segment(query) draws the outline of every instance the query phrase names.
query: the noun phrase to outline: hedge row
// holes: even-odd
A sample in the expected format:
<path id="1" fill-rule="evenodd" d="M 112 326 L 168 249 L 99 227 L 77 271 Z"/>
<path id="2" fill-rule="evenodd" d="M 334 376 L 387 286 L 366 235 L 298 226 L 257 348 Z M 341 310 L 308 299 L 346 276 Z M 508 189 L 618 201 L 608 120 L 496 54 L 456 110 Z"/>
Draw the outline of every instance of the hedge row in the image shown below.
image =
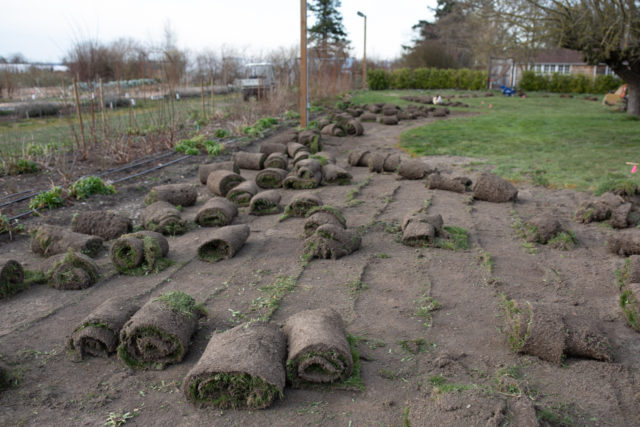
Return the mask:
<path id="1" fill-rule="evenodd" d="M 419 68 L 414 69 L 402 68 L 391 71 L 392 72 L 382 69 L 375 69 L 368 72 L 367 77 L 367 81 L 369 89 L 374 90 L 397 89 L 447 89 L 480 90 L 486 87 L 487 79 L 487 71 L 473 71 L 469 69 L 453 69 Z"/>
<path id="2" fill-rule="evenodd" d="M 619 87 L 622 83 L 620 79 L 610 75 L 598 75 L 594 80 L 582 74 L 574 75 L 566 75 L 555 73 L 551 76 L 538 74 L 533 71 L 524 71 L 518 87 L 524 91 L 542 91 L 564 93 L 606 93 Z"/>

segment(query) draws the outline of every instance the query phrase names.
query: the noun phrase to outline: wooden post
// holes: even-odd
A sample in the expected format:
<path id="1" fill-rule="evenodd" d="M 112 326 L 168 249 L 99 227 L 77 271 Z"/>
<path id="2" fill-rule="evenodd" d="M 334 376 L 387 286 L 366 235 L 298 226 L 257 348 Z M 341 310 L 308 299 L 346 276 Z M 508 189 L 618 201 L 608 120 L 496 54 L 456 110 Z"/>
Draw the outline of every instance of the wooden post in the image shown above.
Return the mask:
<path id="1" fill-rule="evenodd" d="M 308 92 L 307 79 L 307 4 L 306 0 L 301 0 L 300 5 L 301 28 L 300 31 L 300 100 L 299 98 L 300 126 L 304 129 L 307 125 L 307 109 L 308 97 L 307 90 Z"/>
<path id="2" fill-rule="evenodd" d="M 367 72 L 366 51 L 366 46 L 367 24 L 367 18 L 365 14 L 364 19 L 364 42 L 363 63 L 363 76 L 362 89 L 365 90 L 367 89 Z"/>
<path id="3" fill-rule="evenodd" d="M 81 136 L 83 159 L 86 159 L 87 154 L 86 149 L 86 144 L 84 132 L 84 128 L 82 116 L 78 91 L 76 78 L 73 79 L 73 83 L 76 105 L 76 111 L 79 121 Z"/>
<path id="4" fill-rule="evenodd" d="M 201 93 L 202 111 L 203 119 L 205 120 L 207 119 L 205 105 L 204 86 L 204 81 L 205 80 L 201 79 Z"/>
<path id="5" fill-rule="evenodd" d="M 99 92 L 101 111 L 102 130 L 103 138 L 103 142 L 105 142 L 107 138 L 106 135 L 106 124 L 105 109 L 103 93 L 103 82 L 101 78 L 99 81 Z"/>

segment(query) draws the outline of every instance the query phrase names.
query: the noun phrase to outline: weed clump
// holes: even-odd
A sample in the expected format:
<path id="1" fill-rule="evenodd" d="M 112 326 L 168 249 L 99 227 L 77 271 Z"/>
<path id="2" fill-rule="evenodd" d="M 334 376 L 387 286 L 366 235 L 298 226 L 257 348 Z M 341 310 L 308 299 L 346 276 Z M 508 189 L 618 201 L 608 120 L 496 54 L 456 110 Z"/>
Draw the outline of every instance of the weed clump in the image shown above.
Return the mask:
<path id="1" fill-rule="evenodd" d="M 69 195 L 79 200 L 85 199 L 94 194 L 100 194 L 107 195 L 116 193 L 114 186 L 109 184 L 105 184 L 101 178 L 94 176 L 88 176 L 78 180 L 71 185 L 69 189 Z"/>

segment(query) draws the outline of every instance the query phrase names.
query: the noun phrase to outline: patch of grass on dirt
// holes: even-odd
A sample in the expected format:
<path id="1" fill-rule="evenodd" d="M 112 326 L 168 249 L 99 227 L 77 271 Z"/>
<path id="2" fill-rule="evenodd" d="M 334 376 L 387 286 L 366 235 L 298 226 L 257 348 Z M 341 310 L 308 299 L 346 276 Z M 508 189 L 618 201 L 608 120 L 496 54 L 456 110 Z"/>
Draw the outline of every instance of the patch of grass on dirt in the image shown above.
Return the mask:
<path id="1" fill-rule="evenodd" d="M 49 190 L 36 195 L 29 203 L 29 209 L 54 209 L 63 206 L 62 193 L 62 187 L 56 186 Z"/>
<path id="2" fill-rule="evenodd" d="M 110 412 L 108 417 L 105 422 L 105 427 L 115 427 L 123 425 L 140 414 L 140 408 L 136 408 L 131 411 L 123 412 L 125 411 L 119 412 Z"/>
<path id="3" fill-rule="evenodd" d="M 531 93 L 524 99 L 515 97 L 471 98 L 465 100 L 478 115 L 440 121 L 402 133 L 400 140 L 402 146 L 415 155 L 456 155 L 480 158 L 497 167 L 494 172 L 512 181 L 527 181 L 540 183 L 541 177 L 553 188 L 574 188 L 579 190 L 602 191 L 608 173 L 618 174 L 628 180 L 636 187 L 640 185 L 640 176 L 631 175 L 627 161 L 638 162 L 637 146 L 640 141 L 640 136 L 637 131 L 638 119 L 629 115 L 616 113 L 598 103 L 585 102 L 581 97 L 561 98 L 556 95 L 545 97 L 543 93 Z M 402 99 L 391 94 L 408 95 L 418 92 L 377 91 L 371 94 L 358 94 L 351 101 L 361 103 L 388 102 L 402 104 Z M 493 109 L 488 109 L 488 102 L 493 103 Z M 537 169 L 545 172 L 536 174 Z"/>
<path id="4" fill-rule="evenodd" d="M 9 161 L 3 166 L 5 167 L 0 167 L 0 176 L 2 171 L 6 171 L 7 175 L 15 175 L 37 173 L 40 169 L 37 163 L 31 160 L 23 158 L 20 158 L 14 161 Z"/>
<path id="5" fill-rule="evenodd" d="M 346 285 L 349 290 L 349 295 L 350 293 L 351 297 L 355 299 L 359 295 L 362 290 L 368 289 L 368 285 L 363 282 L 359 279 L 354 279 L 350 281 L 346 284 Z"/>
<path id="6" fill-rule="evenodd" d="M 561 250 L 571 250 L 575 248 L 577 244 L 577 239 L 575 235 L 570 229 L 566 231 L 562 231 L 552 238 L 548 240 L 547 245 L 555 248 Z"/>
<path id="7" fill-rule="evenodd" d="M 475 386 L 468 384 L 459 384 L 449 383 L 445 377 L 439 375 L 437 376 L 433 376 L 429 378 L 429 382 L 432 386 L 435 393 L 438 394 L 442 394 L 467 390 L 471 389 Z"/>
<path id="8" fill-rule="evenodd" d="M 416 301 L 416 309 L 414 315 L 423 319 L 423 325 L 429 328 L 432 324 L 432 313 L 440 309 L 441 305 L 438 300 L 432 297 L 425 293 Z"/>
<path id="9" fill-rule="evenodd" d="M 278 309 L 283 298 L 292 291 L 294 290 L 297 285 L 296 277 L 279 275 L 273 283 L 260 287 L 260 291 L 264 293 L 264 296 L 261 296 L 255 299 L 251 302 L 251 311 L 263 311 L 262 315 L 257 320 L 267 322 Z"/>
<path id="10" fill-rule="evenodd" d="M 478 263 L 484 267 L 490 275 L 493 271 L 494 265 L 494 260 L 492 256 L 489 252 L 485 250 L 481 250 L 478 256 Z"/>
<path id="11" fill-rule="evenodd" d="M 79 200 L 85 199 L 94 194 L 102 194 L 107 195 L 116 193 L 114 186 L 109 184 L 105 184 L 101 178 L 94 176 L 88 176 L 79 179 L 69 187 L 69 195 Z"/>
<path id="12" fill-rule="evenodd" d="M 444 226 L 443 229 L 450 234 L 450 238 L 436 238 L 433 243 L 433 246 L 437 248 L 446 249 L 454 251 L 466 250 L 469 248 L 468 235 L 468 231 L 463 228 L 455 226 Z"/>
<path id="13" fill-rule="evenodd" d="M 362 189 L 369 185 L 372 179 L 373 175 L 369 175 L 366 179 L 359 183 L 356 187 L 349 190 L 345 199 L 346 204 L 351 207 L 360 205 L 365 202 L 356 198 L 358 194 L 362 191 Z"/>
<path id="14" fill-rule="evenodd" d="M 417 338 L 419 339 L 403 340 L 398 341 L 398 345 L 401 347 L 404 352 L 414 355 L 421 353 L 428 352 L 431 345 L 429 342 L 422 338 Z"/>
<path id="15" fill-rule="evenodd" d="M 571 409 L 568 404 L 561 402 L 548 407 L 536 407 L 536 415 L 539 421 L 547 423 L 552 426 L 565 427 L 570 427 L 575 425 L 575 422 L 571 413 Z"/>
<path id="16" fill-rule="evenodd" d="M 621 290 L 625 287 L 630 275 L 630 266 L 631 262 L 630 258 L 626 258 L 622 267 L 615 272 L 616 279 L 616 283 L 617 283 L 620 290 Z"/>

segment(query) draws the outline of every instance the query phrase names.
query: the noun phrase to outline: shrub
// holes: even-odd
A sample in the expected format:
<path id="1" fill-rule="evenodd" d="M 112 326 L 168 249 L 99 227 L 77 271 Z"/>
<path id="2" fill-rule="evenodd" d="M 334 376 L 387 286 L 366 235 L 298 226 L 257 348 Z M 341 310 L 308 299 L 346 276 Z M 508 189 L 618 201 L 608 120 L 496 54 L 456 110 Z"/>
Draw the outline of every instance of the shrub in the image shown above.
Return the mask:
<path id="1" fill-rule="evenodd" d="M 62 194 L 62 187 L 57 186 L 48 191 L 44 192 L 37 195 L 30 201 L 29 206 L 30 209 L 41 209 L 46 208 L 51 209 L 59 207 L 63 205 Z"/>
<path id="2" fill-rule="evenodd" d="M 24 174 L 35 173 L 39 171 L 38 165 L 34 162 L 28 159 L 23 159 L 21 158 L 14 162 L 8 163 L 7 167 L 7 175 L 15 175 Z"/>
<path id="3" fill-rule="evenodd" d="M 72 184 L 69 189 L 69 194 L 79 200 L 85 199 L 94 194 L 114 194 L 116 191 L 113 185 L 107 185 L 101 178 L 94 176 L 86 176 L 88 177 L 81 178 Z"/>
<path id="4" fill-rule="evenodd" d="M 526 91 L 548 91 L 558 93 L 605 93 L 609 91 L 617 89 L 622 82 L 618 79 L 609 75 L 599 75 L 593 80 L 587 76 L 582 74 L 574 75 L 566 75 L 555 73 L 550 76 L 541 75 L 529 70 L 523 72 L 519 85 L 520 89 Z"/>
<path id="5" fill-rule="evenodd" d="M 411 70 L 407 68 L 400 68 L 402 69 L 397 69 L 392 72 L 391 77 L 391 87 L 398 89 L 408 89 L 414 87 L 412 81 Z"/>
<path id="6" fill-rule="evenodd" d="M 367 82 L 369 89 L 374 90 L 386 90 L 390 88 L 391 82 L 390 74 L 386 70 L 382 69 L 375 69 L 367 72 Z"/>

